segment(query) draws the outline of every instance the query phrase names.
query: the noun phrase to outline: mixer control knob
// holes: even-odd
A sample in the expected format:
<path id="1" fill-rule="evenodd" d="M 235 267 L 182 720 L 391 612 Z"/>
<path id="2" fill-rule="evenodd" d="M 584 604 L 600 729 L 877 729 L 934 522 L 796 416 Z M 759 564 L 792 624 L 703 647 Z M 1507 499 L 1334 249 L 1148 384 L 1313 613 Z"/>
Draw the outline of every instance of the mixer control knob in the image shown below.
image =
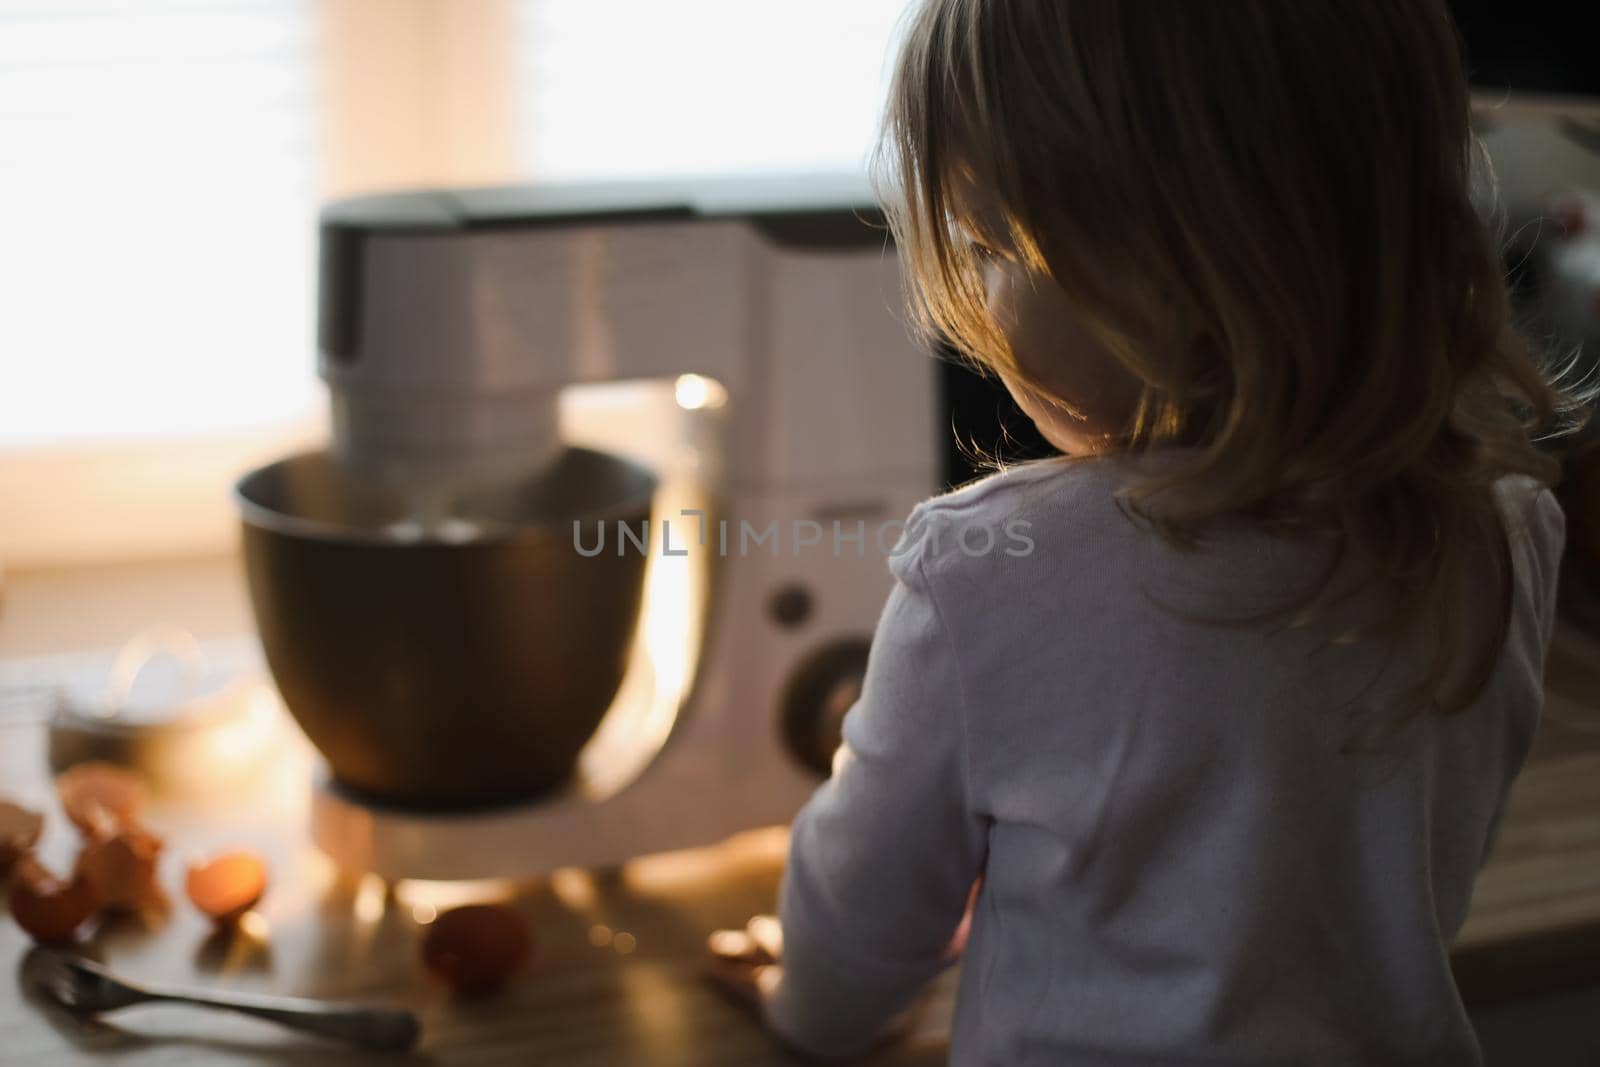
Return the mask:
<path id="1" fill-rule="evenodd" d="M 776 590 L 769 598 L 768 607 L 774 621 L 784 628 L 794 628 L 803 624 L 811 615 L 813 608 L 813 596 L 805 585 L 797 583 L 789 583 Z"/>
<path id="2" fill-rule="evenodd" d="M 836 640 L 813 651 L 796 667 L 783 692 L 780 708 L 780 728 L 788 751 L 801 764 L 824 778 L 831 773 L 833 756 L 841 741 L 843 717 L 861 694 L 871 642 L 864 636 Z"/>

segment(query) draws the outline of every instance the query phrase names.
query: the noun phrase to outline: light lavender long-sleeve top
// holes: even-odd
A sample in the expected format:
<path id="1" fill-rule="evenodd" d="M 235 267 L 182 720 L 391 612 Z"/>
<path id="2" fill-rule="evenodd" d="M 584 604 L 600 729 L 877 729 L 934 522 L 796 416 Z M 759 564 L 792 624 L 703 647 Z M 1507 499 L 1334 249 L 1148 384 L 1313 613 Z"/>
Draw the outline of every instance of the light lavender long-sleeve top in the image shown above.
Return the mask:
<path id="1" fill-rule="evenodd" d="M 1192 554 L 1133 524 L 1112 497 L 1124 476 L 1116 461 L 1096 460 L 1021 467 L 917 506 L 906 551 L 889 559 L 896 581 L 877 628 L 862 697 L 844 720 L 847 757 L 797 817 L 779 905 L 785 933 L 784 977 L 767 1009 L 769 1023 L 793 1044 L 827 1056 L 864 1049 L 949 961 L 943 955 L 977 876 L 983 875 L 957 998 L 950 1062 L 959 1065 L 1477 1064 L 1481 1059 L 1446 957 L 1538 718 L 1564 520 L 1551 495 L 1522 479 L 1501 482 L 1515 569 L 1511 632 L 1486 692 L 1464 713 L 1422 716 L 1373 754 L 1341 752 L 1360 723 L 1373 724 L 1417 664 L 1378 640 L 1325 647 L 1326 626 L 1218 625 L 1275 603 L 1318 570 L 1317 550 L 1235 525 Z M 997 531 L 990 552 L 982 535 L 951 536 L 973 526 Z"/>

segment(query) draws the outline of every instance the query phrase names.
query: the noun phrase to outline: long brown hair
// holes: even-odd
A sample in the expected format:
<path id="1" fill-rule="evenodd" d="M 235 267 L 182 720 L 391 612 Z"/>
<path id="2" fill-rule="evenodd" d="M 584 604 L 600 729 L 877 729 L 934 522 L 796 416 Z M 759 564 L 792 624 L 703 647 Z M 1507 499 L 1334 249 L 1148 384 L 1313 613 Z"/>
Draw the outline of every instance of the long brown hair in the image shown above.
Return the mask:
<path id="1" fill-rule="evenodd" d="M 921 324 L 981 366 L 1070 411 L 1073 398 L 1054 394 L 1047 368 L 1021 366 L 987 312 L 982 259 L 994 249 L 1059 286 L 1089 331 L 1139 383 L 1139 399 L 1119 443 L 1133 454 L 1180 443 L 1179 458 L 1130 484 L 1124 499 L 1170 537 L 1188 542 L 1220 515 L 1250 515 L 1282 529 L 1331 532 L 1342 560 L 1361 560 L 1389 606 L 1362 634 L 1421 634 L 1428 666 L 1405 711 L 1463 709 L 1486 685 L 1511 624 L 1511 555 L 1493 487 L 1507 473 L 1552 483 L 1559 468 L 1530 439 L 1567 406 L 1514 328 L 1496 240 L 1472 204 L 1474 140 L 1461 45 L 1443 0 L 924 0 L 906 27 L 874 166 Z M 1334 600 L 1333 568 L 1292 610 L 1307 618 Z"/>

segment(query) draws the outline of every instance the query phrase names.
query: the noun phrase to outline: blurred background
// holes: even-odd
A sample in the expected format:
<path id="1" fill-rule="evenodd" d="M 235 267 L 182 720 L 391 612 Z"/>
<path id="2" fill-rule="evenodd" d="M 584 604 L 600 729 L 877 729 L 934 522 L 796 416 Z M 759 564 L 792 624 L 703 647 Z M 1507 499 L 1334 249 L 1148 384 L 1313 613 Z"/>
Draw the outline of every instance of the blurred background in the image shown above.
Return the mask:
<path id="1" fill-rule="evenodd" d="M 240 471 L 321 433 L 321 387 L 314 377 L 315 211 L 326 198 L 416 185 L 859 168 L 871 138 L 895 25 L 905 0 L 811 0 L 803 5 L 727 0 L 597 3 L 592 0 L 0 0 L 0 357 L 0 568 L 27 569 L 115 559 L 225 552 L 236 538 L 228 488 Z"/>
<path id="2" fill-rule="evenodd" d="M 808 0 L 807 4 L 707 0 L 0 0 L 0 500 L 0 573 L 110 561 L 227 553 L 235 535 L 227 488 L 239 472 L 321 434 L 321 387 L 313 376 L 314 212 L 326 198 L 427 184 L 473 185 L 527 180 L 840 170 L 859 167 L 871 140 L 902 0 Z M 1595 99 L 1600 99 L 1600 63 L 1557 4 L 1457 0 L 1452 4 L 1470 47 L 1483 122 L 1511 225 L 1510 265 L 1542 265 L 1529 249 L 1555 190 L 1600 188 Z M 1576 305 L 1559 330 L 1582 333 L 1599 312 Z"/>

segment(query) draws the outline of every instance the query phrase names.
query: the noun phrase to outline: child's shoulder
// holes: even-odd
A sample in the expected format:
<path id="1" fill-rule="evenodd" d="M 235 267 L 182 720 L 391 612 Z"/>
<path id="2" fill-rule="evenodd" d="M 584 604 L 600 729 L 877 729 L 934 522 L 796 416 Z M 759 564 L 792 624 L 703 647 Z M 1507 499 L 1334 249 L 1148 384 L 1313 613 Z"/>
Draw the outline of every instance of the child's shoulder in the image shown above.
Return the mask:
<path id="1" fill-rule="evenodd" d="M 1110 459 L 1053 457 L 1009 467 L 919 503 L 906 519 L 904 537 L 891 561 L 894 572 L 904 579 L 914 570 L 956 572 L 974 578 L 995 561 L 1005 562 L 1033 555 L 1041 540 L 1056 541 L 1074 532 L 1068 528 L 1122 521 L 1123 517 L 1114 495 L 1126 474 Z"/>
<path id="2" fill-rule="evenodd" d="M 1526 558 L 1534 579 L 1541 587 L 1553 585 L 1565 546 L 1566 522 L 1564 512 L 1551 489 L 1535 479 L 1521 475 L 1509 475 L 1498 480 L 1494 487 L 1505 523 L 1508 539 L 1514 551 Z"/>
<path id="3" fill-rule="evenodd" d="M 1530 476 L 1515 474 L 1502 477 L 1494 484 L 1495 494 L 1503 512 L 1510 521 L 1513 535 L 1524 535 L 1539 539 L 1547 539 L 1553 534 L 1559 537 L 1564 531 L 1565 517 L 1554 494 L 1548 486 Z"/>
<path id="4" fill-rule="evenodd" d="M 917 506 L 912 515 L 980 516 L 997 517 L 1023 507 L 1030 507 L 1043 499 L 1065 502 L 1075 498 L 1104 496 L 1111 484 L 1117 482 L 1121 476 L 1113 460 L 1087 457 L 1079 458 L 1057 456 L 1010 466 L 930 498 Z"/>

